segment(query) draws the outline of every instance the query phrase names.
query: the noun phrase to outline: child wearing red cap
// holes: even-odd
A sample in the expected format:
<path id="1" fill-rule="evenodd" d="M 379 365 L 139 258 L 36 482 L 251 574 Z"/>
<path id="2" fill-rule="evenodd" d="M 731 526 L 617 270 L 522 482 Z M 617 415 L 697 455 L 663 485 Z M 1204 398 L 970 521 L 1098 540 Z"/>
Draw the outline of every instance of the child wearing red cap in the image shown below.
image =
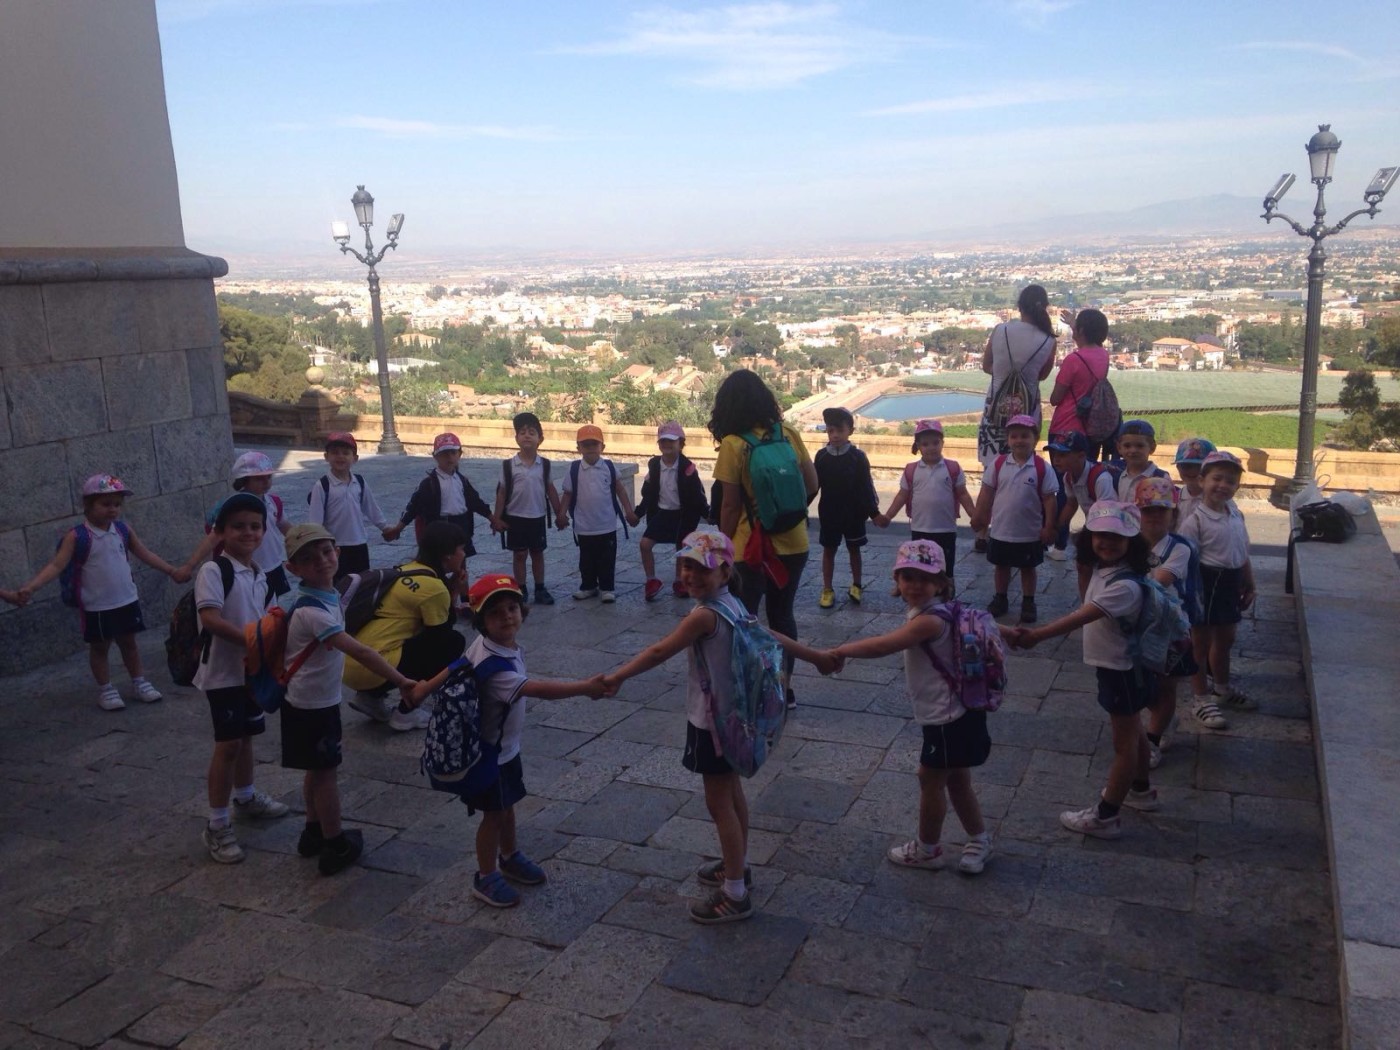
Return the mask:
<path id="1" fill-rule="evenodd" d="M 365 527 L 366 520 L 387 537 L 387 522 L 364 477 L 351 471 L 358 459 L 356 439 L 347 432 L 333 432 L 327 436 L 324 455 L 331 470 L 313 485 L 308 495 L 308 522 L 322 525 L 335 536 L 340 551 L 336 579 L 367 571 L 370 566 L 368 536 Z"/>
<path id="2" fill-rule="evenodd" d="M 560 510 L 556 518 L 557 528 L 564 529 L 573 521 L 575 541 L 579 550 L 580 587 L 572 596 L 577 601 L 600 596 L 604 604 L 615 601 L 615 573 L 617 549 L 617 519 L 622 518 L 627 525 L 636 526 L 639 520 L 633 509 L 631 495 L 618 476 L 614 464 L 601 456 L 605 447 L 602 430 L 592 423 L 578 428 L 576 440 L 581 459 L 571 462 L 562 484 Z"/>

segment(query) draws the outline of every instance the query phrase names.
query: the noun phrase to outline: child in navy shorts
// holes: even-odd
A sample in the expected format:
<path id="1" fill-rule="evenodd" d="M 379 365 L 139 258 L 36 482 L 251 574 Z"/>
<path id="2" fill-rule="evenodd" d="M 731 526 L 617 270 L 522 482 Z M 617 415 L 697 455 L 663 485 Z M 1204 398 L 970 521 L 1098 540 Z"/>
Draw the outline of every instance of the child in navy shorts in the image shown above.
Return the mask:
<path id="1" fill-rule="evenodd" d="M 550 478 L 550 461 L 537 453 L 544 436 L 538 416 L 525 411 L 514 417 L 515 439 L 520 452 L 502 463 L 502 481 L 498 484 L 494 512 L 495 518 L 505 526 L 504 546 L 512 552 L 512 575 L 524 586 L 527 555 L 533 572 L 535 604 L 554 605 L 554 599 L 546 587 L 544 553 L 547 546 L 547 525 L 550 517 L 559 518 L 563 512 L 561 500 Z"/>

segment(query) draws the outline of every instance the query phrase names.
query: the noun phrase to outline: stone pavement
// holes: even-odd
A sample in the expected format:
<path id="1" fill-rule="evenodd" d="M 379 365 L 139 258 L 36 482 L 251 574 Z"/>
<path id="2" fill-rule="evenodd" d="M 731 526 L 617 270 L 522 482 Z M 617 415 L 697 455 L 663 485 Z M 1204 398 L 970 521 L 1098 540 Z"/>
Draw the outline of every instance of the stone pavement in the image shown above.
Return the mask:
<path id="1" fill-rule="evenodd" d="M 521 843 L 551 878 L 511 911 L 491 911 L 469 896 L 474 826 L 462 805 L 427 789 L 417 771 L 419 741 L 345 712 L 345 819 L 365 831 L 364 863 L 328 880 L 294 854 L 299 819 L 239 830 L 249 859 L 231 868 L 211 863 L 199 842 L 209 741 L 206 707 L 196 691 L 168 687 L 164 703 L 100 712 L 81 656 L 9 680 L 0 707 L 0 1047 L 354 1047 L 808 1046 L 1335 1047 L 1340 1040 L 1335 943 L 1318 790 L 1292 599 L 1283 595 L 1282 517 L 1261 514 L 1254 528 L 1261 599 L 1241 630 L 1238 667 L 1263 703 L 1222 734 L 1182 727 L 1156 776 L 1165 806 L 1151 815 L 1127 812 L 1120 842 L 1089 841 L 1060 830 L 1057 813 L 1096 799 L 1112 750 L 1076 637 L 1013 656 L 1011 695 L 991 721 L 994 752 L 974 777 L 998 853 L 981 878 L 894 868 L 883 852 L 913 832 L 917 743 L 897 658 L 853 664 L 827 680 L 799 667 L 799 706 L 775 758 L 749 783 L 756 918 L 730 927 L 700 928 L 685 917 L 697 866 L 717 851 L 696 778 L 681 768 L 683 658 L 629 682 L 616 699 L 533 702 L 523 749 L 529 798 L 519 806 Z M 578 677 L 612 667 L 672 627 L 690 604 L 670 598 L 644 605 L 634 543 L 623 544 L 618 604 L 573 603 L 574 549 L 562 534 L 549 551 L 557 607 L 534 609 L 522 635 L 533 674 Z M 824 644 L 894 627 L 903 619 L 885 584 L 898 527 L 873 536 L 865 604 L 818 610 L 816 566 L 808 569 L 798 607 L 801 636 Z M 393 514 L 428 462 L 364 458 L 359 467 Z M 299 774 L 278 767 L 276 718 L 259 744 L 258 785 L 299 807 Z M 1040 584 L 1043 619 L 1074 603 L 1072 569 L 1047 562 Z M 296 512 L 321 460 L 292 452 L 276 487 Z M 988 597 L 989 567 L 965 552 L 956 572 L 963 597 Z M 481 534 L 473 574 L 508 566 L 504 553 Z M 158 629 L 142 645 L 165 687 Z M 473 476 L 494 479 L 494 463 L 476 461 Z M 963 838 L 952 816 L 946 839 Z"/>

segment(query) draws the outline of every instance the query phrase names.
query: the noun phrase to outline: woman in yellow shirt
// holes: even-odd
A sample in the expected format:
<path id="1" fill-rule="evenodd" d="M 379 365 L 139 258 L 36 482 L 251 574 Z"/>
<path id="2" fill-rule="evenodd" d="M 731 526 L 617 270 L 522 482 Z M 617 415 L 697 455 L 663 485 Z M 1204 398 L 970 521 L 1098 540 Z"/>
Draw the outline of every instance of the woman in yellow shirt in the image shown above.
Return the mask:
<path id="1" fill-rule="evenodd" d="M 751 534 L 751 520 L 754 515 L 753 490 L 748 471 L 749 446 L 743 435 L 762 438 L 778 425 L 795 453 L 809 500 L 817 491 L 817 474 L 798 430 L 782 422 L 782 411 L 773 393 L 755 372 L 739 369 L 728 376 L 716 392 L 709 429 L 720 446 L 712 475 L 721 485 L 720 530 L 733 539 L 735 549 L 742 558 Z M 810 551 L 806 519 L 792 528 L 769 536 L 779 560 L 787 571 L 787 583 L 780 587 L 756 565 L 750 565 L 741 560 L 735 565 L 734 592 L 754 615 L 766 598 L 768 623 L 773 629 L 794 639 L 798 636 L 793 604 Z M 795 707 L 795 696 L 790 684 L 794 658 L 784 655 L 784 675 L 788 708 Z"/>

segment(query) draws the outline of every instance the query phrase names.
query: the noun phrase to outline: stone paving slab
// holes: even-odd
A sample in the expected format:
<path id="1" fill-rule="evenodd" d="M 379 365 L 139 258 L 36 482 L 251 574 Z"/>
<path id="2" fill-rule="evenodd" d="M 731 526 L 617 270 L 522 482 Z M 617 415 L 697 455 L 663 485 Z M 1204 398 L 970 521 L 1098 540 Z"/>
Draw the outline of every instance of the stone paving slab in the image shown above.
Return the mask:
<path id="1" fill-rule="evenodd" d="M 747 783 L 756 919 L 705 929 L 688 920 L 696 867 L 719 852 L 697 778 L 682 768 L 684 658 L 636 678 L 611 701 L 530 702 L 524 746 L 528 797 L 517 809 L 520 843 L 551 876 L 512 911 L 491 910 L 469 895 L 476 821 L 459 803 L 428 791 L 417 771 L 418 741 L 345 710 L 345 819 L 365 832 L 364 863 L 331 880 L 294 855 L 299 818 L 238 829 L 249 859 L 229 868 L 209 862 L 198 841 L 209 747 L 206 706 L 195 691 L 168 687 L 166 701 L 109 715 L 93 706 L 85 661 L 76 658 L 6 682 L 0 714 L 0 1045 L 226 1047 L 668 1047 L 738 1043 L 771 1046 L 1338 1046 L 1341 1037 L 1327 860 L 1292 600 L 1281 594 L 1281 567 L 1260 561 L 1269 600 L 1241 625 L 1240 673 L 1264 690 L 1262 708 L 1219 735 L 1182 725 L 1156 779 L 1165 804 L 1157 814 L 1127 814 L 1121 841 L 1084 840 L 1059 828 L 1058 813 L 1093 801 L 1112 754 L 1076 638 L 1012 656 L 1012 692 L 990 724 L 994 752 L 974 778 L 998 851 L 983 877 L 895 868 L 884 853 L 914 832 L 919 729 L 911 721 L 900 657 L 857 663 L 829 680 L 798 667 L 799 706 L 771 762 Z M 642 602 L 635 543 L 621 544 L 619 601 L 610 607 L 566 598 L 577 582 L 572 546 L 561 536 L 549 549 L 549 581 L 561 603 L 533 609 L 523 635 L 532 674 L 579 676 L 615 666 L 677 623 L 688 602 Z M 820 611 L 811 570 L 798 593 L 799 635 L 825 645 L 898 626 L 904 618 L 884 582 L 893 546 L 908 528 L 872 532 L 865 603 Z M 387 509 L 398 509 L 428 463 L 366 456 L 359 464 Z M 279 724 L 255 744 L 258 784 L 300 809 L 300 774 L 278 767 Z M 1071 572 L 1047 564 L 1037 587 L 1046 620 L 1074 603 Z M 275 453 L 288 469 L 275 482 L 284 499 L 308 488 L 322 461 L 309 453 Z M 968 601 L 985 601 L 989 574 L 964 533 L 958 583 Z M 1387 1045 L 1386 999 L 1352 1019 L 1355 1045 Z M 507 569 L 505 553 L 483 541 L 472 573 Z M 150 630 L 141 647 L 163 690 L 159 630 Z M 1281 521 L 1261 512 L 1256 543 L 1278 544 Z M 377 565 L 407 557 L 410 545 L 373 543 Z M 474 481 L 494 484 L 494 463 L 470 461 Z M 955 852 L 965 835 L 951 815 L 943 838 Z M 1379 976 L 1366 994 L 1390 994 Z"/>

